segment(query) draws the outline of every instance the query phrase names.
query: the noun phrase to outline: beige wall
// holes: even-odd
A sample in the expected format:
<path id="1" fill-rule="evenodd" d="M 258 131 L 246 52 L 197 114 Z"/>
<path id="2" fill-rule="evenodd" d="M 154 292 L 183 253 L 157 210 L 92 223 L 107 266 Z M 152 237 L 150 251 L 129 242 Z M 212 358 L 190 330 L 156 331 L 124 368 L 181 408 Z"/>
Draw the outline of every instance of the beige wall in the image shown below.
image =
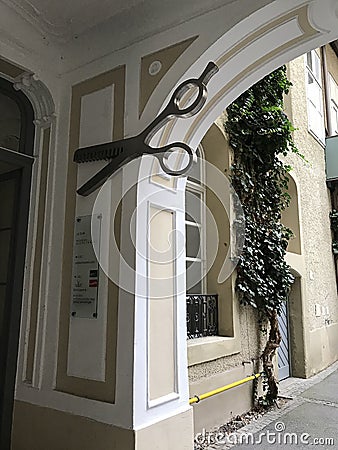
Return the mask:
<path id="1" fill-rule="evenodd" d="M 288 176 L 289 180 L 288 185 L 288 192 L 291 198 L 289 206 L 284 210 L 282 214 L 281 221 L 284 225 L 292 230 L 293 235 L 289 242 L 288 246 L 287 251 L 292 253 L 301 254 L 301 234 L 300 227 L 299 206 L 298 201 L 299 199 L 297 186 L 295 181 L 290 173 Z"/>
<path id="2" fill-rule="evenodd" d="M 327 58 L 327 64 L 329 73 L 331 74 L 337 83 L 338 83 L 338 59 L 334 51 L 330 45 L 325 46 Z"/>
<path id="3" fill-rule="evenodd" d="M 87 418 L 67 413 L 50 408 L 41 407 L 16 400 L 13 417 L 12 450 L 58 450 L 62 449 L 73 450 L 81 448 L 83 450 L 124 450 L 135 450 L 134 443 L 135 439 L 133 431 L 120 428 L 94 421 Z"/>
<path id="4" fill-rule="evenodd" d="M 14 408 L 12 450 L 94 450 L 170 450 L 177 448 L 184 450 L 192 450 L 193 437 L 191 433 L 192 427 L 192 409 L 150 426 L 136 431 L 102 423 L 83 417 L 67 413 L 50 408 L 46 408 L 16 400 Z M 167 439 L 170 434 L 171 438 Z"/>

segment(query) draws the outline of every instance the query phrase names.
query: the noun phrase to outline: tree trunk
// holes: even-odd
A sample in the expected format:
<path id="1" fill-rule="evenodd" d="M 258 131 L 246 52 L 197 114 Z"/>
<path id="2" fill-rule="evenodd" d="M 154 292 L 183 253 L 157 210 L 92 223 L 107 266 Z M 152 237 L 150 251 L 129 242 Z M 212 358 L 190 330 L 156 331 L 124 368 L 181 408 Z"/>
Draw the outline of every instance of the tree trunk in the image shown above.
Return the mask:
<path id="1" fill-rule="evenodd" d="M 270 324 L 270 328 L 269 337 L 262 355 L 263 369 L 266 375 L 268 384 L 267 401 L 272 402 L 276 400 L 278 395 L 278 382 L 275 376 L 274 371 L 273 358 L 276 354 L 276 350 L 279 346 L 281 341 L 281 335 L 279 329 L 278 317 L 278 313 L 275 309 L 271 311 L 267 311 L 267 316 Z"/>

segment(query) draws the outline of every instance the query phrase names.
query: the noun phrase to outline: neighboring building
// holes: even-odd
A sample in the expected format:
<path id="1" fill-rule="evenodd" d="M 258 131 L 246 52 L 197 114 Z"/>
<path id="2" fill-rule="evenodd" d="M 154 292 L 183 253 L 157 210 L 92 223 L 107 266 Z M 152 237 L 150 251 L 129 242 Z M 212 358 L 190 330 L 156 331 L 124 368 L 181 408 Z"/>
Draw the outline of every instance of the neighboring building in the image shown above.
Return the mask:
<path id="1" fill-rule="evenodd" d="M 294 137 L 295 144 L 306 161 L 291 153 L 285 161 L 293 167 L 289 177 L 290 205 L 283 215 L 281 222 L 293 230 L 294 236 L 290 241 L 286 258 L 296 278 L 291 290 L 290 296 L 280 319 L 280 326 L 283 340 L 278 354 L 279 378 L 296 377 L 308 377 L 327 367 L 338 359 L 338 299 L 334 256 L 332 250 L 332 235 L 329 216 L 332 208 L 325 167 L 325 136 L 337 135 L 338 69 L 338 57 L 330 44 L 321 49 L 314 50 L 292 61 L 287 65 L 289 78 L 293 85 L 285 101 L 286 111 L 295 128 Z M 202 293 L 212 296 L 188 296 L 188 310 L 193 310 L 189 322 L 194 320 L 194 309 L 189 304 L 200 301 L 211 302 L 213 309 L 214 295 L 218 294 L 218 332 L 213 328 L 215 314 L 203 314 L 204 310 L 200 308 L 200 332 L 215 336 L 188 340 L 188 357 L 191 395 L 207 392 L 229 383 L 236 381 L 261 370 L 259 359 L 265 340 L 258 328 L 257 315 L 251 307 L 239 306 L 234 290 L 235 274 L 220 286 L 217 282 L 217 277 L 228 249 L 222 243 L 230 243 L 230 225 L 227 217 L 222 217 L 222 208 L 206 195 L 206 205 L 211 211 L 224 235 L 219 237 L 219 252 L 215 262 L 205 279 Z M 195 426 L 197 431 L 241 413 L 250 407 L 252 400 L 252 384 L 238 387 L 194 406 L 196 414 Z M 223 124 L 227 117 L 221 116 L 209 130 L 201 142 L 204 158 L 228 174 L 231 161 L 231 149 L 228 144 Z M 333 153 L 338 151 L 338 136 L 332 138 Z M 201 238 L 206 237 L 206 246 L 201 242 L 201 249 L 208 248 L 208 226 Z M 332 171 L 338 176 L 336 159 L 332 159 Z M 211 326 L 204 326 L 203 317 L 210 318 Z M 331 191 L 335 186 L 335 181 L 330 182 Z"/>
<path id="2" fill-rule="evenodd" d="M 192 450 L 194 429 L 220 420 L 219 412 L 231 414 L 223 395 L 192 408 L 189 404 L 189 371 L 191 393 L 198 393 L 239 378 L 255 370 L 250 358 L 258 356 L 258 339 L 252 310 L 240 308 L 233 294 L 233 276 L 218 287 L 218 272 L 224 256 L 222 247 L 209 274 L 198 289 L 219 294 L 218 322 L 215 307 L 210 313 L 221 337 L 187 342 L 186 323 L 186 263 L 193 268 L 189 275 L 203 273 L 215 236 L 204 226 L 205 245 L 200 255 L 192 245 L 185 254 L 185 231 L 194 244 L 197 229 L 204 229 L 202 214 L 194 225 L 185 212 L 186 181 L 190 194 L 203 199 L 215 209 L 223 247 L 232 241 L 227 219 L 209 189 L 184 177 L 172 177 L 160 171 L 157 158 L 146 157 L 123 166 L 101 190 L 82 197 L 76 190 L 108 163 L 104 161 L 73 162 L 76 149 L 138 135 L 164 109 L 175 87 L 184 81 L 200 77 L 210 61 L 216 63 L 220 71 L 209 80 L 206 104 L 192 117 L 174 117 L 151 141 L 154 146 L 165 146 L 171 142 L 185 142 L 212 163 L 224 170 L 230 166 L 231 153 L 226 149 L 226 139 L 216 120 L 234 99 L 269 72 L 308 51 L 338 39 L 337 1 L 307 0 L 206 0 L 170 0 L 82 1 L 0 0 L 0 267 L 0 450 L 93 450 Z M 336 359 L 337 312 L 328 215 L 330 205 L 324 172 L 323 145 L 302 128 L 300 143 L 309 142 L 305 153 L 312 164 L 308 167 L 295 160 L 293 191 L 299 194 L 290 209 L 289 220 L 295 225 L 296 237 L 290 245 L 289 261 L 298 277 L 290 304 L 290 328 L 291 374 L 309 376 Z M 314 120 L 326 114 L 318 99 L 321 87 L 315 54 L 308 64 L 315 88 L 309 97 L 312 110 L 311 130 L 320 141 L 325 136 Z M 230 394 L 232 413 L 250 408 L 250 383 Z M 290 95 L 294 123 L 304 118 L 305 103 Z M 302 73 L 294 81 L 305 100 L 305 76 L 303 63 L 293 66 Z M 99 246 L 101 269 L 93 252 L 92 243 Z M 336 110 L 337 100 L 332 90 L 332 115 Z M 90 234 L 91 218 L 96 227 L 97 234 Z M 115 152 L 122 154 L 125 148 L 120 143 Z M 209 408 L 218 402 L 214 417 Z M 333 78 L 337 81 L 336 69 L 330 69 Z M 202 408 L 207 410 L 201 422 Z M 304 112 L 297 117 L 301 104 Z"/>

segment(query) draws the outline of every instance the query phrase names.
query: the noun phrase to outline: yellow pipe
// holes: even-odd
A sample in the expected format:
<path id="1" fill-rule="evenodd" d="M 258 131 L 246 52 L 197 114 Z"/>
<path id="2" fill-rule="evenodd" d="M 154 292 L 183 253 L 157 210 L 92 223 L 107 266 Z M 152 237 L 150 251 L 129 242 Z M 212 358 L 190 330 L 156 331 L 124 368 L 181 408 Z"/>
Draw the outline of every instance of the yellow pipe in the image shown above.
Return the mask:
<path id="1" fill-rule="evenodd" d="M 200 401 L 228 390 L 232 388 L 236 387 L 252 380 L 259 378 L 261 375 L 261 373 L 258 373 L 251 376 L 245 378 L 236 382 L 229 384 L 219 388 L 200 395 L 196 395 L 193 397 L 189 399 L 189 404 L 192 404 L 200 402 Z"/>

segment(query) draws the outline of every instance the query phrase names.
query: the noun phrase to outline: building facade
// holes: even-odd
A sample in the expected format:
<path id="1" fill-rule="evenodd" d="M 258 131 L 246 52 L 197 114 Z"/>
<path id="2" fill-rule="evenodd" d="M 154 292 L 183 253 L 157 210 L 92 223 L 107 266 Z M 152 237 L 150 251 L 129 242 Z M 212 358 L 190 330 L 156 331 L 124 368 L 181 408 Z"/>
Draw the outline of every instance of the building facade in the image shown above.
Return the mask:
<path id="1" fill-rule="evenodd" d="M 289 192 L 291 199 L 289 207 L 283 214 L 282 223 L 293 230 L 294 235 L 289 244 L 286 257 L 295 278 L 285 310 L 280 319 L 280 328 L 282 332 L 282 343 L 275 369 L 280 380 L 291 376 L 305 378 L 318 372 L 337 360 L 337 293 L 335 259 L 332 247 L 332 231 L 330 221 L 330 214 L 335 204 L 335 186 L 327 182 L 326 161 L 326 136 L 335 136 L 338 62 L 333 46 L 328 45 L 321 49 L 314 50 L 290 62 L 287 66 L 288 76 L 292 84 L 289 95 L 284 98 L 286 113 L 296 129 L 293 140 L 304 159 L 292 153 L 285 161 L 292 167 L 289 177 Z M 207 392 L 260 371 L 260 357 L 267 338 L 259 332 L 258 319 L 255 310 L 247 306 L 239 306 L 234 290 L 235 272 L 225 283 L 217 284 L 217 277 L 228 249 L 221 243 L 230 241 L 231 226 L 227 218 L 220 216 L 221 207 L 207 198 L 206 203 L 217 223 L 218 230 L 223 230 L 224 235 L 219 237 L 219 253 L 206 277 L 205 294 L 218 294 L 218 332 L 210 331 L 215 336 L 188 340 L 188 358 L 191 395 Z M 194 406 L 196 432 L 237 415 L 250 408 L 252 400 L 252 385 L 243 385 Z M 225 114 L 214 123 L 201 142 L 206 160 L 228 174 L 231 163 L 231 151 L 224 128 Z M 211 231 L 211 239 L 216 239 Z"/>
<path id="2" fill-rule="evenodd" d="M 313 49 L 337 39 L 337 2 L 289 0 L 285 2 L 265 0 L 247 1 L 159 2 L 88 3 L 85 9 L 80 2 L 46 4 L 37 0 L 0 1 L 1 188 L 3 203 L 1 218 L 1 397 L 1 448 L 17 450 L 78 448 L 117 449 L 193 449 L 194 422 L 198 429 L 198 412 L 189 406 L 188 363 L 191 391 L 209 389 L 208 378 L 212 372 L 214 385 L 236 379 L 252 370 L 250 359 L 258 343 L 244 338 L 255 333 L 249 311 L 241 311 L 236 301 L 219 302 L 219 341 L 189 342 L 187 352 L 186 301 L 186 262 L 198 264 L 198 254 L 187 262 L 184 240 L 189 224 L 185 215 L 186 177 L 167 177 L 149 155 L 121 168 L 103 188 L 85 197 L 75 191 L 107 163 L 103 160 L 79 164 L 73 161 L 76 149 L 136 135 L 142 131 L 166 105 L 173 89 L 188 78 L 198 78 L 211 60 L 220 70 L 209 80 L 207 103 L 194 117 L 173 119 L 150 143 L 160 147 L 172 142 L 185 142 L 195 151 L 199 145 L 210 162 L 223 168 L 229 165 L 231 154 L 214 152 L 213 147 L 227 144 L 222 129 L 213 122 L 236 97 L 273 69 Z M 305 252 L 306 241 L 313 255 L 318 245 L 300 230 L 300 253 L 289 260 L 300 279 L 295 295 L 299 315 L 307 321 L 293 348 L 305 349 L 295 373 L 307 377 L 333 361 L 337 315 L 333 295 L 331 254 L 326 258 L 326 277 Z M 299 169 L 294 178 L 299 195 L 304 195 L 307 169 Z M 218 204 L 212 193 L 190 183 L 191 190 L 205 196 L 206 202 Z M 233 281 L 230 276 L 218 294 L 232 299 Z M 318 182 L 317 205 L 325 198 L 329 208 L 326 188 Z M 211 271 L 206 287 L 216 293 L 216 272 Z M 300 226 L 308 225 L 310 219 L 299 202 Z M 318 318 L 312 317 L 315 304 L 330 308 Z M 99 251 L 100 268 L 87 245 L 92 241 Z M 87 226 L 96 223 L 100 232 L 92 237 Z M 330 246 L 330 230 L 326 229 L 324 239 L 327 252 Z M 327 299 L 316 298 L 314 293 L 319 285 Z M 84 274 L 75 262 L 76 258 L 90 269 Z M 323 357 L 310 351 L 316 343 L 323 352 Z M 232 238 L 224 227 L 221 236 L 225 243 Z M 321 219 L 328 222 L 327 211 L 323 210 Z M 216 264 L 221 265 L 222 254 L 216 255 Z M 81 292 L 84 277 L 88 286 Z M 247 395 L 243 409 L 250 406 Z M 215 222 L 225 220 L 221 213 Z"/>

